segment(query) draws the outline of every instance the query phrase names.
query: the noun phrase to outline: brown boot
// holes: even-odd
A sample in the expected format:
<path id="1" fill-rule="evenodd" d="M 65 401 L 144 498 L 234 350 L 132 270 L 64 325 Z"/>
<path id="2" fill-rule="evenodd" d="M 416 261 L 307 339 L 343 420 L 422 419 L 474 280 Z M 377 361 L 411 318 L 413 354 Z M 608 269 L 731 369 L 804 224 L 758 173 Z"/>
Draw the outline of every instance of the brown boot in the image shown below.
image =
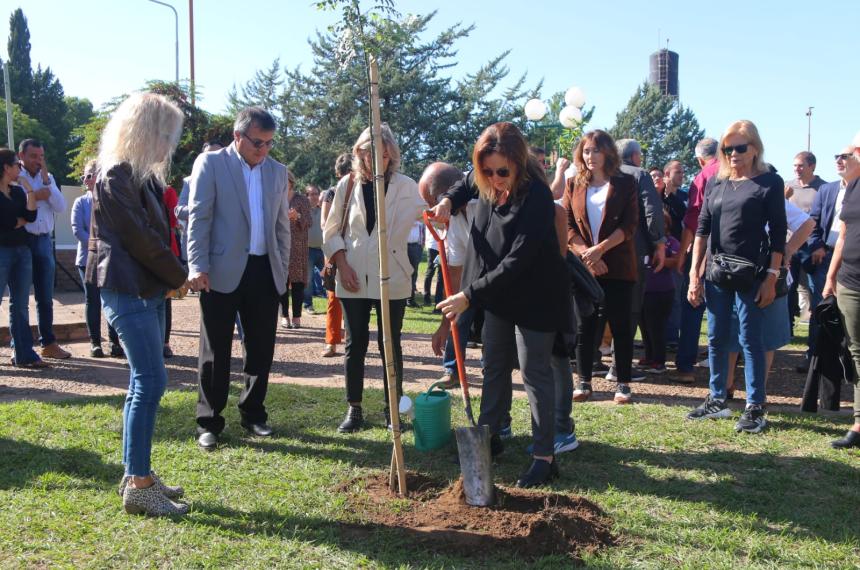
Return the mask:
<path id="1" fill-rule="evenodd" d="M 59 359 L 67 359 L 71 357 L 71 353 L 61 348 L 58 343 L 55 342 L 46 346 L 41 349 L 41 356 L 46 358 Z"/>

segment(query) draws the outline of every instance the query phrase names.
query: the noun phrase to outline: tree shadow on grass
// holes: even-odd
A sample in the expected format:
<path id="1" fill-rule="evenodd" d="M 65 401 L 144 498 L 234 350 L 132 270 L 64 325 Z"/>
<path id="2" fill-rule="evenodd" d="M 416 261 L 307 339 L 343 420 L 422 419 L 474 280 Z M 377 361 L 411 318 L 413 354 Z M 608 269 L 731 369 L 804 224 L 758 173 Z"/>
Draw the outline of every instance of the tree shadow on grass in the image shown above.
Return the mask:
<path id="1" fill-rule="evenodd" d="M 655 451 L 639 448 L 625 448 L 598 442 L 586 442 L 572 458 L 579 468 L 574 471 L 564 465 L 566 458 L 562 458 L 561 467 L 564 478 L 561 483 L 574 491 L 588 490 L 603 492 L 613 489 L 636 495 L 652 495 L 676 501 L 707 503 L 724 512 L 751 515 L 755 518 L 757 530 L 771 534 L 789 534 L 805 538 L 822 539 L 837 542 L 856 541 L 856 505 L 860 504 L 860 469 L 849 462 L 840 462 L 818 457 L 797 457 L 764 453 L 745 453 L 734 451 L 677 452 Z"/>
<path id="2" fill-rule="evenodd" d="M 62 473 L 74 478 L 83 478 L 99 482 L 92 487 L 103 488 L 106 483 L 113 484 L 119 481 L 124 470 L 120 464 L 105 463 L 97 453 L 79 448 L 56 448 L 37 445 L 27 442 L 0 437 L 0 456 L 6 466 L 0 471 L 0 489 L 19 489 L 33 486 L 35 481 L 47 473 Z"/>

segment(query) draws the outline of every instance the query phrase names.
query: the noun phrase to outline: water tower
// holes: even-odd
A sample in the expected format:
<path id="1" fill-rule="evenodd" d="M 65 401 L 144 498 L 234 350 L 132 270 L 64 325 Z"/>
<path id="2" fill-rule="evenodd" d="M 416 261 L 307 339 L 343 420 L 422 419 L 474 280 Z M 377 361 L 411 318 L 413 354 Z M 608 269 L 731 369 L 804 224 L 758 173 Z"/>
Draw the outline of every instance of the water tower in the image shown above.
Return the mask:
<path id="1" fill-rule="evenodd" d="M 679 94 L 679 82 L 678 77 L 679 61 L 679 57 L 678 53 L 671 51 L 667 48 L 663 48 L 650 55 L 650 70 L 649 83 L 657 87 L 663 95 L 668 95 L 677 98 Z"/>

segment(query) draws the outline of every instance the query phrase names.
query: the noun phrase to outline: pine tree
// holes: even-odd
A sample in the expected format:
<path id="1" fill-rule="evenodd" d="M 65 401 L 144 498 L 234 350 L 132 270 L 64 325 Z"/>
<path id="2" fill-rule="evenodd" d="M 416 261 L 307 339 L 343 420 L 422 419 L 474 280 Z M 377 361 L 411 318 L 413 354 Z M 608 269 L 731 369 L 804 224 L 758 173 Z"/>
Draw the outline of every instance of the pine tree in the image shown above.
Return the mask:
<path id="1" fill-rule="evenodd" d="M 10 34 L 8 40 L 7 49 L 9 61 L 9 77 L 11 94 L 13 102 L 19 105 L 25 114 L 32 115 L 33 106 L 32 91 L 33 79 L 30 55 L 30 35 L 26 18 L 22 10 L 18 7 L 10 17 Z"/>
<path id="2" fill-rule="evenodd" d="M 669 160 L 680 160 L 684 165 L 689 178 L 698 168 L 694 152 L 695 145 L 705 134 L 691 109 L 680 105 L 674 97 L 664 95 L 655 87 L 646 82 L 639 86 L 625 108 L 617 114 L 615 126 L 608 132 L 615 138 L 631 138 L 637 140 L 643 149 L 643 166 L 662 168 Z"/>

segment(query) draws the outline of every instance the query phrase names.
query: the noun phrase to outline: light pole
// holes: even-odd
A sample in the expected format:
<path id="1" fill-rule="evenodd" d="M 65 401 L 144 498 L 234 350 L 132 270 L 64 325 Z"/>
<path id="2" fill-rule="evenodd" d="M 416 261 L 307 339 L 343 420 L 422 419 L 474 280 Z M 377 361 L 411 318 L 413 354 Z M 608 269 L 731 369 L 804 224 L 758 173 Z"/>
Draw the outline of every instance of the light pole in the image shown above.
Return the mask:
<path id="1" fill-rule="evenodd" d="M 812 111 L 814 107 L 810 106 L 806 114 L 808 118 L 808 125 L 807 148 L 807 152 L 811 152 L 811 125 Z"/>
<path id="2" fill-rule="evenodd" d="M 149 0 L 149 1 L 166 7 L 173 11 L 175 18 L 175 81 L 178 86 L 179 83 L 179 53 L 178 30 L 178 14 L 175 8 L 171 5 L 165 2 L 158 0 Z"/>
<path id="3" fill-rule="evenodd" d="M 582 109 L 585 104 L 585 93 L 581 88 L 574 86 L 566 90 L 564 99 L 566 105 L 559 114 L 558 124 L 538 124 L 546 115 L 548 111 L 546 104 L 539 99 L 532 99 L 526 102 L 524 109 L 525 117 L 534 123 L 533 128 L 544 131 L 544 147 L 546 139 L 546 130 L 558 131 L 559 128 L 574 129 L 582 120 Z M 556 139 L 555 150 L 559 149 L 559 141 Z"/>
<path id="4" fill-rule="evenodd" d="M 196 97 L 195 74 L 194 45 L 194 22 L 193 15 L 194 11 L 193 6 L 193 0 L 189 0 L 189 31 L 190 65 L 190 85 L 191 105 L 194 106 Z"/>

